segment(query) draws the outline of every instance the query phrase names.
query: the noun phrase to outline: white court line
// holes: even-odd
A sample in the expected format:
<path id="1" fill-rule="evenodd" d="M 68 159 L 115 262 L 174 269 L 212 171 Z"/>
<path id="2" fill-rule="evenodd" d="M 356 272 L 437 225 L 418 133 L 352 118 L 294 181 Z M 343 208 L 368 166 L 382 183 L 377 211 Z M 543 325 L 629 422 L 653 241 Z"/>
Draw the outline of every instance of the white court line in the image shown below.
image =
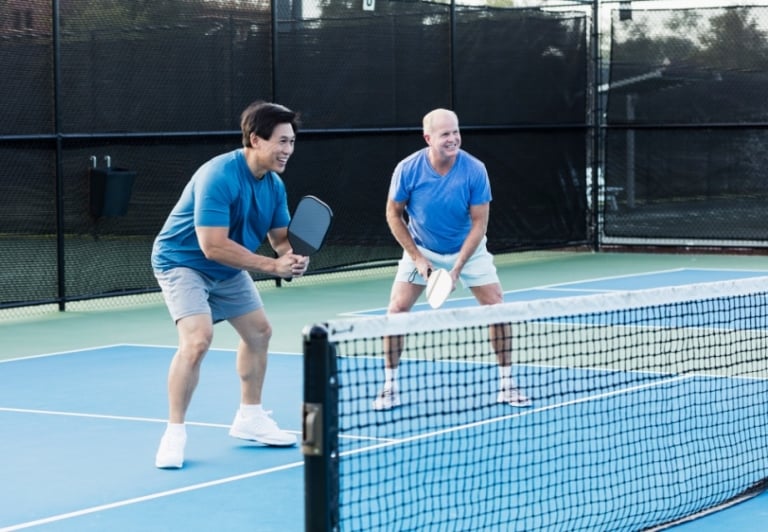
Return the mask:
<path id="1" fill-rule="evenodd" d="M 107 345 L 92 347 L 78 349 L 66 351 L 47 353 L 35 355 L 23 356 L 5 359 L 0 360 L 0 364 L 5 363 L 36 359 L 57 356 L 77 354 L 92 351 L 104 349 L 111 349 L 111 348 L 127 346 L 133 344 L 110 344 L 112 345 Z"/>
<path id="2" fill-rule="evenodd" d="M 100 419 L 141 422 L 160 423 L 167 423 L 167 418 L 157 418 L 111 415 L 35 409 L 0 406 L 0 412 L 5 412 L 74 417 Z M 151 345 L 143 344 L 115 344 L 76 350 L 58 352 L 0 360 L 0 363 L 17 362 L 63 355 L 70 355 L 119 347 L 154 348 L 161 348 L 176 349 L 176 346 Z M 231 424 L 223 424 L 187 421 L 186 425 L 216 428 L 229 428 Z M 225 349 L 213 348 L 212 352 L 236 353 L 236 349 Z M 284 355 L 297 356 L 301 354 L 284 352 L 271 352 L 270 355 Z M 286 432 L 300 433 L 300 431 L 291 431 Z"/>
<path id="3" fill-rule="evenodd" d="M 300 461 L 271 468 L 233 476 L 156 493 L 83 509 L 14 525 L 0 529 L 0 532 L 9 532 L 51 523 L 98 512 L 130 505 L 187 492 L 238 481 L 303 466 L 304 462 Z"/>
<path id="4" fill-rule="evenodd" d="M 304 461 L 281 465 L 271 468 L 233 476 L 148 495 L 92 507 L 36 520 L 0 528 L 0 532 L 9 532 L 34 527 L 85 515 L 160 498 L 242 480 L 303 466 Z M 31 414 L 103 419 L 140 422 L 167 423 L 167 419 L 82 413 L 20 408 L 0 407 L 0 412 L 26 413 Z M 230 424 L 221 424 L 187 421 L 186 425 L 216 428 L 228 428 Z M 70 354 L 74 352 L 63 352 L 46 355 L 38 355 L 38 357 L 49 356 L 60 354 Z M 301 431 L 286 431 L 299 434 Z M 23 360 L 30 357 L 26 357 L 17 360 Z M 132 346 L 134 344 L 120 344 Z M 92 348 L 87 350 L 98 349 Z"/>
<path id="5" fill-rule="evenodd" d="M 35 359 L 67 355 L 75 355 L 95 351 L 125 347 L 177 350 L 178 345 L 164 345 L 123 343 L 121 344 L 113 344 L 96 346 L 65 351 L 23 356 L 5 359 L 0 359 L 0 363 L 19 362 Z M 303 356 L 303 353 L 276 351 L 269 350 L 269 355 Z M 210 348 L 208 354 L 217 352 L 232 353 L 236 353 L 236 349 L 220 348 Z"/>
<path id="6" fill-rule="evenodd" d="M 59 416 L 72 417 L 129 421 L 160 423 L 167 423 L 167 419 L 152 418 L 98 414 L 94 414 L 48 410 L 6 407 L 0 407 L 0 412 L 8 412 Z M 221 424 L 185 421 L 187 425 L 206 427 L 223 428 L 229 428 L 229 424 Z"/>
<path id="7" fill-rule="evenodd" d="M 697 375 L 684 375 L 587 397 L 527 410 L 508 415 L 462 425 L 405 438 L 384 440 L 382 443 L 343 452 L 339 456 L 350 456 L 402 444 L 431 438 L 476 427 L 574 405 L 669 384 L 680 381 L 693 379 Z M 127 506 L 165 497 L 256 477 L 303 466 L 304 460 L 258 471 L 233 476 L 148 495 L 96 506 L 10 526 L 0 529 L 0 532 L 11 532 L 116 508 Z M 0 408 L 0 411 L 26 412 L 59 415 L 66 415 L 138 421 L 165 422 L 165 420 L 147 418 L 77 414 L 37 410 Z M 223 425 L 188 422 L 193 425 L 216 427 L 225 427 Z M 352 439 L 376 439 L 374 438 L 343 436 Z"/>
<path id="8" fill-rule="evenodd" d="M 100 419 L 124 421 L 157 423 L 166 424 L 168 419 L 126 416 L 108 415 L 46 410 L 9 407 L 4 407 L 0 406 L 0 412 L 58 416 L 69 417 Z M 231 424 L 208 423 L 206 422 L 184 421 L 186 425 L 191 426 L 226 429 L 230 428 Z M 389 441 L 386 439 L 361 436 L 354 436 L 342 435 L 341 438 L 352 440 L 364 440 Z M 303 431 L 283 429 L 286 432 L 298 434 L 302 434 Z"/>
<path id="9" fill-rule="evenodd" d="M 233 476 L 115 502 L 105 504 L 0 528 L 0 532 L 12 532 L 64 520 L 161 498 L 260 476 L 303 466 L 304 460 L 258 471 Z M 382 440 L 382 443 L 343 452 L 340 456 L 349 456 L 405 443 L 432 438 L 442 435 L 546 411 L 664 385 L 684 380 L 692 379 L 701 375 L 684 375 L 600 394 L 514 413 L 508 415 L 405 438 Z M 23 413 L 146 422 L 165 423 L 166 419 L 78 413 L 31 409 L 0 407 L 0 411 Z M 26 357 L 10 360 L 23 360 L 61 354 L 70 354 L 85 351 L 89 351 L 101 348 L 86 349 Z M 186 422 L 190 425 L 206 427 L 225 428 L 230 425 L 196 422 Z M 378 440 L 378 438 L 344 435 L 343 438 L 363 440 L 369 439 Z M 131 346 L 136 344 L 116 344 L 120 346 Z"/>
<path id="10" fill-rule="evenodd" d="M 491 424 L 510 419 L 518 418 L 546 411 L 601 399 L 651 388 L 693 378 L 693 375 L 683 375 L 668 379 L 663 379 L 646 384 L 640 385 L 564 402 L 526 410 L 507 415 L 489 419 L 413 436 L 405 438 L 395 439 L 379 444 L 343 452 L 339 456 L 345 456 L 367 452 L 406 443 L 427 439 L 468 429 Z"/>

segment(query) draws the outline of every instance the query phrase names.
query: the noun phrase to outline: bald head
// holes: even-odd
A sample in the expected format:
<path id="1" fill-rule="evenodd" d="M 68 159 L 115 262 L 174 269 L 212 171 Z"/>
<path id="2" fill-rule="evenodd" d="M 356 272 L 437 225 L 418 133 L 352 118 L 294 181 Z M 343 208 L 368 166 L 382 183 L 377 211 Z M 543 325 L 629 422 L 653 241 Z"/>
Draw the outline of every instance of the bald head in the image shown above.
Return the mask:
<path id="1" fill-rule="evenodd" d="M 453 165 L 459 153 L 461 145 L 461 137 L 457 115 L 452 111 L 445 109 L 439 108 L 431 111 L 424 116 L 423 123 L 423 137 L 428 146 L 427 155 L 432 166 L 440 175 L 445 175 Z"/>
<path id="2" fill-rule="evenodd" d="M 434 132 L 447 124 L 458 128 L 458 116 L 452 111 L 447 109 L 439 108 L 431 111 L 424 116 L 423 121 L 423 131 L 424 135 L 432 135 Z"/>

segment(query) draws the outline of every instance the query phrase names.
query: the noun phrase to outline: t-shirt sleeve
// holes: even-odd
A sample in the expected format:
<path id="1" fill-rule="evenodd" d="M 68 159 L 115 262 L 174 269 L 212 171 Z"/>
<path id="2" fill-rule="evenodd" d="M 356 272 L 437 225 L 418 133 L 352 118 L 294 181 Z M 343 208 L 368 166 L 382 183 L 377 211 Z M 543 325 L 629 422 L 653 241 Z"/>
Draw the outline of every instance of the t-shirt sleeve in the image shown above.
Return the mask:
<path id="1" fill-rule="evenodd" d="M 230 227 L 230 206 L 236 193 L 233 188 L 232 183 L 221 171 L 211 168 L 203 168 L 197 173 L 193 192 L 195 209 L 194 220 L 194 226 L 223 227 Z"/>
<path id="2" fill-rule="evenodd" d="M 398 202 L 406 202 L 409 198 L 409 193 L 405 182 L 404 169 L 404 162 L 401 161 L 395 168 L 391 178 L 388 196 L 391 200 Z"/>
<path id="3" fill-rule="evenodd" d="M 478 161 L 473 166 L 471 174 L 472 176 L 470 192 L 470 205 L 479 205 L 487 203 L 491 201 L 492 197 L 489 178 L 487 170 L 484 164 Z"/>
<path id="4" fill-rule="evenodd" d="M 291 218 L 287 203 L 287 198 L 285 186 L 282 180 L 275 174 L 276 194 L 276 204 L 273 218 L 270 229 L 285 227 L 289 225 Z"/>

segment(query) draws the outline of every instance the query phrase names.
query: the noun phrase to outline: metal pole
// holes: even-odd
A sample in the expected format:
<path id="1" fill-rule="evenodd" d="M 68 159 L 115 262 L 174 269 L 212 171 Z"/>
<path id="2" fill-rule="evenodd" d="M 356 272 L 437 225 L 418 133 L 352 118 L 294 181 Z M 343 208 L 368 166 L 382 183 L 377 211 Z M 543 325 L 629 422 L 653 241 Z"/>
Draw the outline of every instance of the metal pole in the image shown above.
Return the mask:
<path id="1" fill-rule="evenodd" d="M 454 110 L 456 109 L 456 83 L 455 74 L 456 52 L 456 18 L 455 14 L 456 10 L 456 4 L 455 0 L 451 0 L 450 9 L 450 26 L 449 30 L 450 34 L 449 43 L 450 48 L 449 61 L 450 91 L 449 102 L 450 100 L 450 108 Z"/>
<path id="2" fill-rule="evenodd" d="M 52 5 L 53 65 L 54 69 L 53 74 L 53 92 L 55 147 L 55 154 L 56 168 L 55 172 L 56 218 L 57 264 L 58 306 L 60 311 L 65 311 L 66 289 L 64 238 L 64 199 L 63 156 L 63 140 L 61 128 L 61 42 L 60 19 L 60 5 L 59 0 L 53 0 Z"/>
<path id="3" fill-rule="evenodd" d="M 601 61 L 599 24 L 600 8 L 600 0 L 593 0 L 591 42 L 593 75 L 592 79 L 592 92 L 593 98 L 592 105 L 593 109 L 590 133 L 591 157 L 590 163 L 591 171 L 591 201 L 590 224 L 593 228 L 592 235 L 594 252 L 600 250 L 602 227 L 602 218 L 599 214 L 600 207 L 598 203 L 601 191 L 598 190 L 599 179 L 598 178 L 601 167 L 602 108 L 601 83 Z"/>
<path id="4" fill-rule="evenodd" d="M 281 0 L 272 0 L 271 5 L 272 31 L 272 52 L 271 56 L 272 96 L 272 101 L 274 102 L 278 101 L 277 65 L 278 49 L 278 33 L 279 29 L 278 22 L 278 14 L 279 10 L 278 5 Z"/>
<path id="5" fill-rule="evenodd" d="M 630 125 L 626 132 L 626 190 L 627 206 L 631 209 L 635 207 L 635 188 L 636 178 L 635 173 L 636 165 L 635 154 L 636 156 L 635 133 L 635 129 L 631 126 L 635 120 L 635 108 L 637 97 L 636 93 L 631 93 L 626 96 L 626 105 L 627 121 Z"/>

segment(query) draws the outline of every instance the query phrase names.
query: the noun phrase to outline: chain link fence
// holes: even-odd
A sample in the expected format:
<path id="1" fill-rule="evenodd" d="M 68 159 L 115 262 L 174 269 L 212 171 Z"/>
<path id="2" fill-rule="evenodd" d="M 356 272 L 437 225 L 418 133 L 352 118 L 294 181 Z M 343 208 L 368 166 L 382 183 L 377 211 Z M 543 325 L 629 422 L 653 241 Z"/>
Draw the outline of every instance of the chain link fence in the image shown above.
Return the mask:
<path id="1" fill-rule="evenodd" d="M 301 112 L 303 124 L 296 151 L 284 175 L 292 208 L 304 194 L 315 194 L 331 204 L 336 216 L 326 247 L 313 260 L 310 274 L 355 270 L 394 262 L 401 253 L 382 216 L 390 175 L 398 160 L 422 146 L 420 118 L 435 106 L 455 109 L 461 119 L 464 148 L 487 163 L 494 195 L 488 237 L 491 250 L 498 253 L 535 249 L 661 244 L 761 248 L 768 240 L 768 230 L 759 209 L 768 194 L 766 132 L 768 105 L 762 96 L 768 59 L 765 29 L 768 7 L 661 7 L 657 2 L 511 1 L 489 5 L 398 0 L 359 3 L 172 0 L 162 2 L 0 1 L 9 14 L 0 25 L 0 95 L 3 99 L 0 144 L 0 310 L 53 306 L 61 310 L 78 301 L 112 302 L 116 296 L 156 298 L 157 289 L 148 260 L 153 240 L 187 180 L 206 159 L 240 145 L 239 114 L 254 99 L 277 101 Z M 275 282 L 255 274 L 257 282 Z"/>

